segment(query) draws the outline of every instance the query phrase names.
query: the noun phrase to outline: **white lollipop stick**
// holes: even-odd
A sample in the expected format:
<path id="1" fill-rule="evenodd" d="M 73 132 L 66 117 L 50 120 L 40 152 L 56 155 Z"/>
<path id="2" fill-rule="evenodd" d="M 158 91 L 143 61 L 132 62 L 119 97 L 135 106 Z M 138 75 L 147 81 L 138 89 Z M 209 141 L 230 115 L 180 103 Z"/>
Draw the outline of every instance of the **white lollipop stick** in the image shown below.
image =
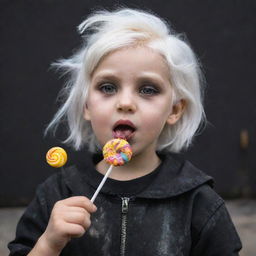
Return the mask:
<path id="1" fill-rule="evenodd" d="M 101 182 L 98 187 L 91 199 L 90 201 L 93 203 L 95 200 L 97 196 L 104 184 L 106 180 L 110 174 L 112 170 L 113 166 L 112 164 L 107 171 Z"/>

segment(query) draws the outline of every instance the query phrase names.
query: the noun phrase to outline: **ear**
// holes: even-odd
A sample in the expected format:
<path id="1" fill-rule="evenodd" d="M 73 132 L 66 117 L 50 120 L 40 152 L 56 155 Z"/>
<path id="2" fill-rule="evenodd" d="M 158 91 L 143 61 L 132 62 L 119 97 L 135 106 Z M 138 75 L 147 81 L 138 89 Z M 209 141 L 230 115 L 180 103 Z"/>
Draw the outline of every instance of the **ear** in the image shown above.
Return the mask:
<path id="1" fill-rule="evenodd" d="M 84 107 L 84 109 L 83 116 L 85 120 L 90 121 L 91 119 L 90 115 L 90 111 L 88 107 L 88 106 L 87 102 Z"/>
<path id="2" fill-rule="evenodd" d="M 167 123 L 170 125 L 172 125 L 176 123 L 181 117 L 185 110 L 186 106 L 186 101 L 183 99 L 182 99 L 176 103 L 176 104 L 172 106 L 172 111 L 167 120 Z"/>

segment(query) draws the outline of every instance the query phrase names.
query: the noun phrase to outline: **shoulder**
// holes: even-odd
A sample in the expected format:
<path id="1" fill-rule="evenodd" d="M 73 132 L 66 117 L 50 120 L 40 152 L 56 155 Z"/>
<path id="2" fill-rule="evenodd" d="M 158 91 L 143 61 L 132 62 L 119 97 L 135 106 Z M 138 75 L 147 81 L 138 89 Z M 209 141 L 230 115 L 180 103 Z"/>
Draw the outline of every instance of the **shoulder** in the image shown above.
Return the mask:
<path id="1" fill-rule="evenodd" d="M 237 255 L 242 246 L 239 236 L 233 223 L 225 204 L 225 202 L 211 187 L 207 185 L 203 185 L 195 190 L 194 195 L 193 205 L 191 226 L 192 238 L 192 245 L 193 251 L 191 255 Z M 211 254 L 207 253 L 211 252 Z"/>
<path id="2" fill-rule="evenodd" d="M 194 242 L 199 240 L 203 233 L 205 236 L 205 231 L 213 229 L 216 223 L 216 222 L 223 223 L 223 229 L 226 225 L 230 226 L 234 226 L 231 220 L 228 212 L 225 205 L 225 202 L 220 195 L 218 195 L 208 184 L 204 184 L 193 191 L 193 200 L 191 225 L 191 229 Z"/>
<path id="3" fill-rule="evenodd" d="M 77 176 L 79 175 L 78 168 L 77 170 L 76 166 L 68 166 L 70 167 L 63 168 L 47 178 L 46 180 L 39 185 L 39 188 L 52 189 L 54 185 L 54 187 L 59 187 L 57 188 L 65 187 L 68 179 L 73 176 Z"/>
<path id="4" fill-rule="evenodd" d="M 70 166 L 69 167 L 63 168 L 59 170 L 54 174 L 50 176 L 43 182 L 37 187 L 36 195 L 41 201 L 45 201 L 50 204 L 53 205 L 56 201 L 72 196 L 73 192 L 70 188 L 70 183 L 81 183 L 80 174 L 76 166 Z"/>
<path id="5" fill-rule="evenodd" d="M 178 163 L 180 163 L 180 168 L 176 168 L 177 170 L 176 174 L 173 181 L 175 181 L 172 187 L 175 188 L 175 184 L 179 188 L 178 193 L 188 199 L 190 205 L 191 213 L 191 227 L 192 231 L 195 236 L 199 236 L 202 230 L 212 217 L 214 217 L 220 210 L 225 209 L 225 202 L 221 196 L 214 190 L 214 179 L 206 174 L 206 173 L 195 166 L 189 161 L 184 159 L 181 155 L 171 155 L 172 159 L 173 159 Z"/>
<path id="6" fill-rule="evenodd" d="M 211 185 L 206 183 L 207 184 L 203 184 L 195 189 L 193 192 L 193 198 L 194 206 L 194 210 L 200 211 L 206 209 L 207 209 L 208 214 L 210 214 L 214 211 L 221 205 L 225 203 L 222 197 L 215 191 Z"/>

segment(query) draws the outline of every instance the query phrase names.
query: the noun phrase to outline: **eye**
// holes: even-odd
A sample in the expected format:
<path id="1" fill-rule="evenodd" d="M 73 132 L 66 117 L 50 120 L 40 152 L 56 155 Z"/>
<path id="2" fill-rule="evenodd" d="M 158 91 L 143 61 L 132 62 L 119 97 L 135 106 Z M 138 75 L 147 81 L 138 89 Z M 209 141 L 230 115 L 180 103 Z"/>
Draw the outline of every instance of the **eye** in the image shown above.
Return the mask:
<path id="1" fill-rule="evenodd" d="M 148 96 L 152 96 L 158 94 L 159 92 L 158 88 L 155 88 L 157 87 L 150 85 L 145 86 L 141 87 L 139 91 L 140 93 L 140 94 Z"/>
<path id="2" fill-rule="evenodd" d="M 115 93 L 116 93 L 117 89 L 118 88 L 114 85 L 110 83 L 103 83 L 105 84 L 101 84 L 99 87 L 99 89 L 102 93 L 106 94 L 111 95 Z"/>

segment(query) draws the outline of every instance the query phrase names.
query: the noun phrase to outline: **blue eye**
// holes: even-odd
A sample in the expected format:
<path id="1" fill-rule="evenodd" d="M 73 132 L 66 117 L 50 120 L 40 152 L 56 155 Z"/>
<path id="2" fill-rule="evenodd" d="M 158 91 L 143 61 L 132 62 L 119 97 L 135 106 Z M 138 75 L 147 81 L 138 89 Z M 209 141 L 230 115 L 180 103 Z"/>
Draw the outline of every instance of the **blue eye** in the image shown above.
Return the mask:
<path id="1" fill-rule="evenodd" d="M 151 96 L 159 93 L 159 90 L 153 86 L 145 86 L 141 88 L 140 89 L 140 94 L 144 95 L 148 95 Z"/>
<path id="2" fill-rule="evenodd" d="M 117 89 L 116 86 L 110 83 L 104 83 L 106 84 L 102 84 L 99 86 L 99 90 L 105 94 L 111 95 L 112 94 L 116 93 Z"/>

